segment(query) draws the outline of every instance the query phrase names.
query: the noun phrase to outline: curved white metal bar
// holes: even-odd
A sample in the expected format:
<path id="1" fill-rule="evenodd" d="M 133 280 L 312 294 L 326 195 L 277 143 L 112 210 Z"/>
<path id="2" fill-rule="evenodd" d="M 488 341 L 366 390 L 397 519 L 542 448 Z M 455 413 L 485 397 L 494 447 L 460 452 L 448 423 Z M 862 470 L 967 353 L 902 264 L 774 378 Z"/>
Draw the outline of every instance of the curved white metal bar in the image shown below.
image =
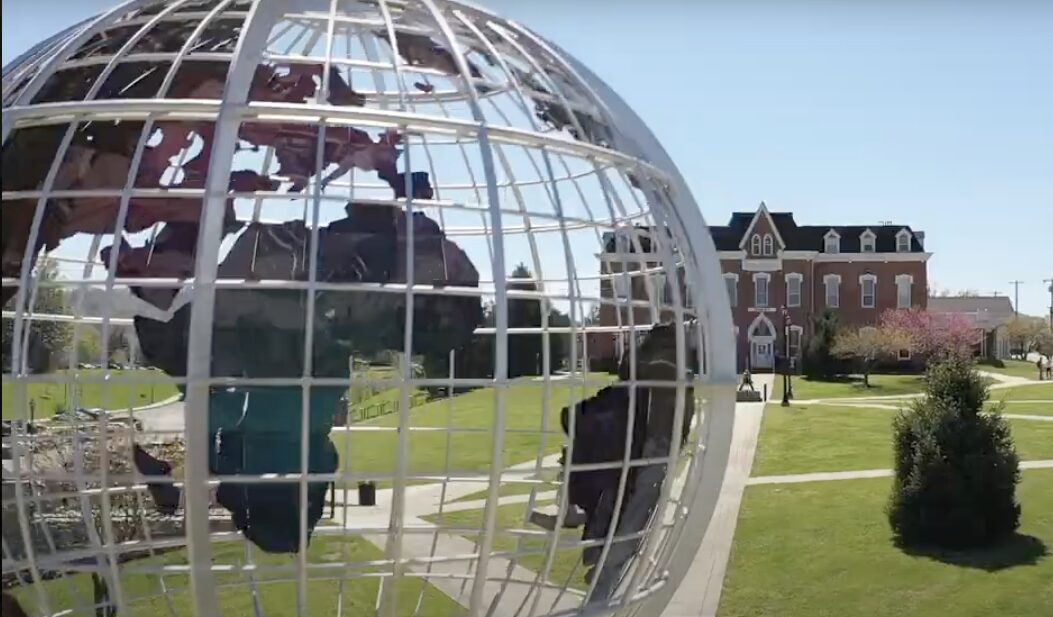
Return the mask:
<path id="1" fill-rule="evenodd" d="M 282 8 L 276 3 L 256 2 L 250 10 L 236 48 L 236 58 L 229 69 L 223 101 L 217 110 L 214 139 L 211 155 L 212 165 L 208 177 L 194 270 L 195 285 L 188 336 L 186 411 L 186 513 L 191 579 L 195 610 L 200 615 L 218 615 L 215 583 L 208 570 L 211 560 L 211 547 L 209 541 L 209 501 L 208 484 L 211 443 L 208 426 L 210 409 L 208 380 L 211 376 L 211 357 L 215 292 L 223 218 L 229 181 L 241 118 L 236 110 L 245 99 L 272 25 L 280 17 Z"/>

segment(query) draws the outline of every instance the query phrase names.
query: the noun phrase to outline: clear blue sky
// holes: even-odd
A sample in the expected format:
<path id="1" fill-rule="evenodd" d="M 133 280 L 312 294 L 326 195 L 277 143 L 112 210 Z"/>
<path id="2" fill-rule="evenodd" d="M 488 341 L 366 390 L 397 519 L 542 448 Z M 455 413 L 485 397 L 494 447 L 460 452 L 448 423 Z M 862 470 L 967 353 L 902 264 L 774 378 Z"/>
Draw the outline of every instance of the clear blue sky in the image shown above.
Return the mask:
<path id="1" fill-rule="evenodd" d="M 777 2 L 662 0 L 482 0 L 485 4 L 546 36 L 590 66 L 636 109 L 677 161 L 708 221 L 722 225 L 733 210 L 753 210 L 762 198 L 772 210 L 792 210 L 800 223 L 866 224 L 889 219 L 927 231 L 927 248 L 936 254 L 930 263 L 930 283 L 936 287 L 1012 294 L 1009 280 L 1025 280 L 1020 290 L 1021 310 L 1045 315 L 1050 297 L 1040 279 L 1053 277 L 1053 2 L 1040 0 L 839 2 L 815 0 Z M 111 0 L 7 0 L 3 2 L 3 63 L 35 42 L 112 4 Z"/>

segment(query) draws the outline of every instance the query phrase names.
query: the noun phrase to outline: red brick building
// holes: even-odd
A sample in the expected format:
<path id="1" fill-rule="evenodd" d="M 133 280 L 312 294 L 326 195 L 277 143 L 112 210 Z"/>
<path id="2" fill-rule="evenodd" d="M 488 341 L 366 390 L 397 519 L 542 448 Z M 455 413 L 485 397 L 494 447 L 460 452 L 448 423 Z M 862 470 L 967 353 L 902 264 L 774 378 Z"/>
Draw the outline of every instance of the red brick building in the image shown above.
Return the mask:
<path id="1" fill-rule="evenodd" d="M 799 225 L 791 212 L 769 212 L 763 201 L 755 212 L 735 212 L 727 225 L 709 227 L 719 254 L 733 314 L 739 368 L 771 369 L 785 348 L 784 313 L 790 315 L 789 342 L 791 356 L 800 358 L 815 316 L 828 308 L 837 312 L 842 323 L 850 327 L 874 324 L 884 309 L 927 307 L 927 262 L 931 254 L 924 250 L 924 233 L 903 225 Z M 626 296 L 644 300 L 657 293 L 664 304 L 669 302 L 669 278 L 659 267 L 660 260 L 643 241 L 636 252 L 610 233 L 601 262 L 601 274 L 642 270 L 647 276 L 611 277 L 600 284 L 603 297 Z M 590 338 L 590 358 L 617 356 L 625 337 L 603 334 Z M 600 314 L 600 325 L 624 327 L 629 317 L 626 310 L 603 304 Z M 654 323 L 656 315 L 646 306 L 634 310 L 633 323 Z"/>

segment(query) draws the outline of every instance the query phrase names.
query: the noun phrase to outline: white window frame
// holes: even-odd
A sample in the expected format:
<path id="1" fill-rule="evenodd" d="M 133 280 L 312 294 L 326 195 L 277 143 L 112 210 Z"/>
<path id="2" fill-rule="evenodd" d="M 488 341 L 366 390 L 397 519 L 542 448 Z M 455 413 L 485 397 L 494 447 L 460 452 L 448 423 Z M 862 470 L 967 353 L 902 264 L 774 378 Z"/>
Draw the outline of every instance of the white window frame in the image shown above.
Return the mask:
<path id="1" fill-rule="evenodd" d="M 912 353 L 909 347 L 898 351 L 897 356 L 898 361 L 908 361 L 912 359 Z"/>
<path id="2" fill-rule="evenodd" d="M 860 286 L 860 303 L 861 307 L 871 309 L 876 307 L 877 287 L 878 277 L 872 273 L 862 274 L 859 278 Z M 873 286 L 869 305 L 867 302 L 866 283 L 870 282 Z"/>
<path id="3" fill-rule="evenodd" d="M 629 273 L 625 271 L 612 273 L 612 284 L 613 294 L 616 299 L 623 300 L 631 298 L 632 294 L 632 282 Z"/>
<path id="4" fill-rule="evenodd" d="M 871 230 L 867 229 L 860 236 L 860 252 L 865 253 L 872 253 L 876 252 L 876 235 Z"/>
<path id="5" fill-rule="evenodd" d="M 774 256 L 774 242 L 772 234 L 765 234 L 763 238 L 763 256 Z"/>
<path id="6" fill-rule="evenodd" d="M 823 276 L 824 290 L 824 305 L 828 308 L 839 308 L 841 276 L 837 274 L 828 274 Z M 832 296 L 834 302 L 830 302 Z M 831 295 L 831 290 L 834 293 Z"/>
<path id="7" fill-rule="evenodd" d="M 770 273 L 764 272 L 757 272 L 753 274 L 754 290 L 753 306 L 756 308 L 767 308 L 770 306 L 771 296 Z M 760 303 L 760 294 L 758 293 L 760 288 L 758 284 L 760 280 L 764 280 L 764 302 Z"/>
<path id="8" fill-rule="evenodd" d="M 789 273 L 784 276 L 786 288 L 785 291 L 786 295 L 785 298 L 787 307 L 800 307 L 802 303 L 803 291 L 803 274 L 799 273 Z M 791 281 L 794 282 L 796 289 L 796 301 L 793 300 Z"/>
<path id="9" fill-rule="evenodd" d="M 897 304 L 897 309 L 909 309 L 912 305 L 912 295 L 913 277 L 908 274 L 900 274 L 895 277 Z M 904 302 L 904 291 L 906 298 L 906 302 Z"/>
<path id="10" fill-rule="evenodd" d="M 790 348 L 790 357 L 800 358 L 803 352 L 803 327 L 799 325 L 791 325 L 789 329 L 791 336 L 787 346 Z M 794 350 L 794 346 L 792 343 L 793 338 L 792 336 L 793 332 L 797 334 L 797 340 L 796 351 Z"/>
<path id="11" fill-rule="evenodd" d="M 729 302 L 731 307 L 734 308 L 738 306 L 738 289 L 739 275 L 736 273 L 725 273 L 723 277 L 725 281 L 725 286 L 728 293 Z M 734 281 L 734 285 L 729 287 L 727 281 Z"/>
<path id="12" fill-rule="evenodd" d="M 840 254 L 840 244 L 841 236 L 835 230 L 831 229 L 824 236 L 823 252 L 829 254 Z M 834 250 L 830 250 L 832 246 Z"/>
<path id="13" fill-rule="evenodd" d="M 751 239 L 751 254 L 756 256 L 757 255 L 761 255 L 762 249 L 762 245 L 761 236 L 758 234 L 754 234 Z"/>
<path id="14" fill-rule="evenodd" d="M 669 302 L 669 295 L 667 287 L 668 283 L 668 278 L 665 272 L 655 272 L 650 274 L 651 284 L 653 289 L 655 302 L 661 306 L 666 306 Z"/>
<path id="15" fill-rule="evenodd" d="M 679 268 L 677 277 L 681 292 L 681 301 L 684 309 L 688 309 L 693 308 L 693 301 L 690 286 L 687 284 L 685 274 L 683 268 Z"/>
<path id="16" fill-rule="evenodd" d="M 911 232 L 904 228 L 897 232 L 896 237 L 896 252 L 901 253 L 906 253 L 911 251 L 911 240 L 912 236 Z"/>

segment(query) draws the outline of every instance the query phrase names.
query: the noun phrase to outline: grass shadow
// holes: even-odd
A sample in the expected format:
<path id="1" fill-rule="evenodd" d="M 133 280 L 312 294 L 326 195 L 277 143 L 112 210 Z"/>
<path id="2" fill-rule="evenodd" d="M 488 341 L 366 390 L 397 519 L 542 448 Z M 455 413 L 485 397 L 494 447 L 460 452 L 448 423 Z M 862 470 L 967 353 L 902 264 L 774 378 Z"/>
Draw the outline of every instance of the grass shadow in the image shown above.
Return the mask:
<path id="1" fill-rule="evenodd" d="M 1001 543 L 986 547 L 964 550 L 953 550 L 934 547 L 899 547 L 908 555 L 929 558 L 946 564 L 994 572 L 1014 567 L 1035 565 L 1050 555 L 1045 543 L 1039 538 L 1029 535 L 1015 533 Z"/>

